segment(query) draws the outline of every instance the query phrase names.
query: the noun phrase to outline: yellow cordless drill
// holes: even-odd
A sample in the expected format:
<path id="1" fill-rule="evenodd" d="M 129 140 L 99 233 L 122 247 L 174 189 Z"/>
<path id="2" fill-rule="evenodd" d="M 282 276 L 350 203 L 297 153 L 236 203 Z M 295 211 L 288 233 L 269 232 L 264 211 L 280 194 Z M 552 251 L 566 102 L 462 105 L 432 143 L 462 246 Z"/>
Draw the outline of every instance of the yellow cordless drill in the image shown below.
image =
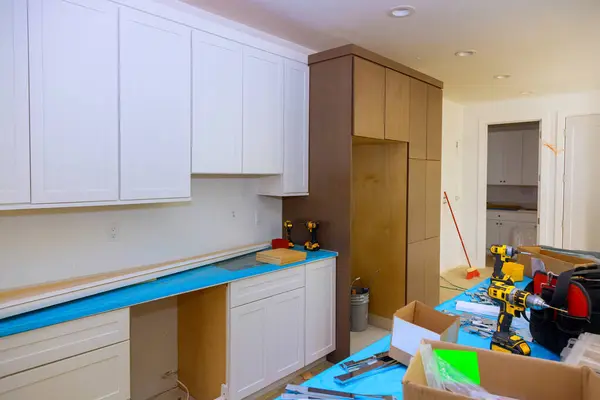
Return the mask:
<path id="1" fill-rule="evenodd" d="M 305 242 L 304 247 L 306 250 L 311 251 L 317 251 L 320 249 L 320 245 L 317 240 L 316 232 L 319 227 L 320 223 L 315 221 L 307 221 L 305 224 L 306 228 L 307 228 L 311 235 L 311 240 Z"/>
<path id="2" fill-rule="evenodd" d="M 514 317 L 521 317 L 527 308 L 535 310 L 542 310 L 548 308 L 552 308 L 540 297 L 531 293 L 517 289 L 509 275 L 503 274 L 502 269 L 504 262 L 508 261 L 519 252 L 511 246 L 503 245 L 495 245 L 490 247 L 490 251 L 495 257 L 494 270 L 488 290 L 488 294 L 493 301 L 500 306 L 500 310 L 496 330 L 493 334 L 490 349 L 492 350 L 528 356 L 532 353 L 530 347 L 519 335 L 511 335 L 510 328 L 512 321 Z M 565 310 L 555 309 L 559 311 L 563 312 Z"/>

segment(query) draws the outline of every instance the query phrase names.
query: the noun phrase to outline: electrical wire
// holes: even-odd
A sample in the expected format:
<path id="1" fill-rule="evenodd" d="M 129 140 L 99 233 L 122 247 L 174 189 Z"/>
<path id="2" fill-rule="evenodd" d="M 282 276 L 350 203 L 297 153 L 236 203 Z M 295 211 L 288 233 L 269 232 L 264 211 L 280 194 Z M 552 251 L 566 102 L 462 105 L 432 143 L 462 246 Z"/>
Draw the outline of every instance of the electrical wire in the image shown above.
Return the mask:
<path id="1" fill-rule="evenodd" d="M 448 283 L 452 286 L 463 291 L 469 290 L 468 289 L 455 284 L 450 281 L 444 277 L 442 276 L 439 277 Z"/>
<path id="2" fill-rule="evenodd" d="M 186 385 L 182 383 L 178 378 L 177 381 L 178 385 L 182 387 L 185 390 L 186 394 L 186 400 L 190 400 L 190 392 Z"/>
<path id="3" fill-rule="evenodd" d="M 452 287 L 440 285 L 440 288 L 444 288 L 445 289 L 457 291 L 464 292 L 464 290 Z"/>

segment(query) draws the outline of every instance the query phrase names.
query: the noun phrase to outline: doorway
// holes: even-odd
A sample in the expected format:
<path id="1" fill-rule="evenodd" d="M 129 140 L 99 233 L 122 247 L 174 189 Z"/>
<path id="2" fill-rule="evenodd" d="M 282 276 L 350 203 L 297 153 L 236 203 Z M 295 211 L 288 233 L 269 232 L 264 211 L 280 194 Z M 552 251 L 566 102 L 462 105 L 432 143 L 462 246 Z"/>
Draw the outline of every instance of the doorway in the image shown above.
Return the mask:
<path id="1" fill-rule="evenodd" d="M 596 251 L 600 250 L 600 235 L 598 230 L 600 219 L 600 208 L 598 204 L 600 197 L 600 169 L 597 162 L 598 152 L 600 145 L 600 115 L 566 117 L 564 194 L 563 209 L 563 248 Z"/>
<path id="2" fill-rule="evenodd" d="M 514 246 L 535 245 L 538 241 L 538 209 L 539 199 L 538 192 L 540 177 L 539 160 L 541 128 L 540 121 L 514 123 L 488 125 L 487 182 L 486 233 L 486 251 L 493 244 L 504 244 Z M 486 265 L 493 264 L 492 258 L 488 255 Z"/>

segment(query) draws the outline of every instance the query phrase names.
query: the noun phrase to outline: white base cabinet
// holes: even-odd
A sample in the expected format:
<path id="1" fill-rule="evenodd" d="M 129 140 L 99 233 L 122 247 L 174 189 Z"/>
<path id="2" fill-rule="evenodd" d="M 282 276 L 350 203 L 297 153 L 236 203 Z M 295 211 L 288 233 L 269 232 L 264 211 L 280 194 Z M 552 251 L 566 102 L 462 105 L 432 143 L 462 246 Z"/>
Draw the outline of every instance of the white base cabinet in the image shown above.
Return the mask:
<path id="1" fill-rule="evenodd" d="M 230 293 L 230 304 L 237 305 L 230 309 L 230 330 L 228 370 L 229 400 L 240 400 L 293 373 L 335 350 L 335 259 L 328 259 L 281 271 L 232 283 L 229 287 Z M 298 279 L 299 274 L 307 279 Z"/>
<path id="2" fill-rule="evenodd" d="M 495 244 L 505 244 L 513 246 L 524 245 L 534 245 L 537 241 L 537 216 L 535 212 L 502 211 L 488 210 L 486 224 L 486 249 Z"/>

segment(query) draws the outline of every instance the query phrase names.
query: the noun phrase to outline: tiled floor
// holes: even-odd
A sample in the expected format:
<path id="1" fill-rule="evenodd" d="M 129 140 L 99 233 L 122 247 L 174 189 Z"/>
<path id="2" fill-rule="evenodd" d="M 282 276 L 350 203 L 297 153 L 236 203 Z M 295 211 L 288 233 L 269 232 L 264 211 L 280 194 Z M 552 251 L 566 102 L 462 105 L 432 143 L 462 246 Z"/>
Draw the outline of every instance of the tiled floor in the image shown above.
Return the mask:
<path id="1" fill-rule="evenodd" d="M 380 328 L 369 325 L 365 331 L 361 332 L 351 332 L 351 337 L 350 341 L 351 347 L 351 355 L 357 352 L 387 335 L 391 332 Z"/>

